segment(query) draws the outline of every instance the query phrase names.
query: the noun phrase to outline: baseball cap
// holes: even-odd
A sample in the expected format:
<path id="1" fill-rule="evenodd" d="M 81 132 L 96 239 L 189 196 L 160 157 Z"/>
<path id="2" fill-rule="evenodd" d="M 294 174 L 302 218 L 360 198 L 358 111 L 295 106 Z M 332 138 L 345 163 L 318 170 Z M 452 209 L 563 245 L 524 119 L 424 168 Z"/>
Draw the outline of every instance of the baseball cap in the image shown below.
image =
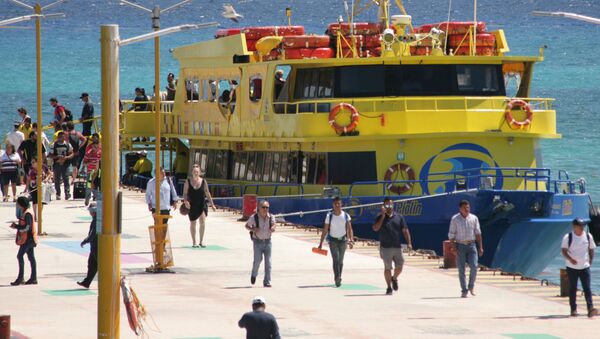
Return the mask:
<path id="1" fill-rule="evenodd" d="M 581 218 L 574 218 L 572 224 L 574 225 L 578 225 L 582 226 L 586 225 L 586 222 Z"/>
<path id="2" fill-rule="evenodd" d="M 266 301 L 264 297 L 260 296 L 256 296 L 252 301 L 252 305 L 261 304 L 266 304 Z"/>
<path id="3" fill-rule="evenodd" d="M 86 92 L 83 92 L 80 97 L 81 100 L 83 97 L 87 97 L 90 95 Z"/>

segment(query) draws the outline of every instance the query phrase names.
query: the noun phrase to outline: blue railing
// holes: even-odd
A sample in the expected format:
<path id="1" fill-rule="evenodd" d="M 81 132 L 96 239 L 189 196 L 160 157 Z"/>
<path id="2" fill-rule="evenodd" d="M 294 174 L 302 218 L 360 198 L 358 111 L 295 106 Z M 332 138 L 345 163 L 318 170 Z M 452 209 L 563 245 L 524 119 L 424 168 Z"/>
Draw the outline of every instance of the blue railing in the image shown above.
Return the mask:
<path id="1" fill-rule="evenodd" d="M 550 192 L 567 194 L 582 193 L 586 192 L 584 179 L 576 180 L 570 180 L 566 171 L 559 171 L 559 179 L 553 180 L 551 174 L 551 170 L 546 168 L 499 167 L 491 167 L 487 168 L 475 168 L 449 172 L 440 172 L 430 173 L 427 180 L 406 180 L 384 181 L 362 181 L 351 183 L 349 190 L 349 196 L 352 196 L 353 190 L 356 186 L 363 186 L 382 185 L 382 195 L 386 195 L 390 185 L 396 185 L 403 186 L 408 184 L 414 189 L 418 183 L 423 193 L 428 185 L 438 183 L 446 183 L 445 193 L 459 190 L 478 189 L 500 189 L 500 187 L 495 187 L 499 179 L 503 180 L 510 179 L 519 179 L 523 180 L 524 190 L 529 190 L 533 183 L 533 189 L 537 191 L 542 190 L 541 184 L 545 184 L 543 190 Z M 438 179 L 435 177 L 442 177 Z"/>

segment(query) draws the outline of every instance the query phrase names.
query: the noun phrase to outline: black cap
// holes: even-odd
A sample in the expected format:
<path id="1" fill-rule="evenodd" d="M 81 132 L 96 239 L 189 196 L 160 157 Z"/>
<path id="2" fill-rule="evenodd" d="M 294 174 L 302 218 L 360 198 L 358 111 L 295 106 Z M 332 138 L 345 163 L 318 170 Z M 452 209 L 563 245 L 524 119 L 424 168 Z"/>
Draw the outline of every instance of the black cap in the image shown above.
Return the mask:
<path id="1" fill-rule="evenodd" d="M 80 97 L 81 100 L 83 97 L 87 97 L 90 95 L 88 94 L 89 93 L 83 92 Z"/>
<path id="2" fill-rule="evenodd" d="M 575 218 L 574 220 L 573 218 L 572 224 L 575 225 L 583 226 L 587 224 L 586 223 L 582 218 Z"/>

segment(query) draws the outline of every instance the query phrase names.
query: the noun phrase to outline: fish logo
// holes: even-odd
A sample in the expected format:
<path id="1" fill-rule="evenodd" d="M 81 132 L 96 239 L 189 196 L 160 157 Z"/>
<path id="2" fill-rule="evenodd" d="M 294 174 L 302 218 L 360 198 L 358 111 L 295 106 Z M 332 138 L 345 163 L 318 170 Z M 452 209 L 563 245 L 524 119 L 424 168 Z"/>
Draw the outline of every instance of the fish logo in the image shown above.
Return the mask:
<path id="1" fill-rule="evenodd" d="M 479 145 L 471 143 L 460 143 L 448 147 L 444 149 L 439 153 L 428 160 L 420 171 L 419 179 L 421 183 L 423 194 L 436 194 L 455 191 L 456 182 L 452 176 L 444 173 L 453 172 L 457 173 L 456 179 L 465 179 L 469 188 L 478 187 L 480 178 L 487 175 L 494 178 L 494 189 L 500 189 L 503 185 L 503 178 L 502 171 L 498 169 L 499 165 L 494 159 L 491 153 L 485 148 Z"/>

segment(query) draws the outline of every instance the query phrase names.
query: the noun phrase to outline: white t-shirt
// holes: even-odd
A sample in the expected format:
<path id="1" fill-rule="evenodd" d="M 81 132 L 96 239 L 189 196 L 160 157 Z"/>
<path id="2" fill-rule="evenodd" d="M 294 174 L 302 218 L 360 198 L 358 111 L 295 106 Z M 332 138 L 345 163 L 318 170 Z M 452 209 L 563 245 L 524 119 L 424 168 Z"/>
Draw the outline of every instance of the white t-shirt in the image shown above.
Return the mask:
<path id="1" fill-rule="evenodd" d="M 589 250 L 592 249 L 593 251 L 596 247 L 592 234 L 589 234 L 589 242 L 588 239 L 588 232 L 583 232 L 581 236 L 577 236 L 574 232 L 570 232 L 572 233 L 572 242 L 569 248 L 568 242 L 569 234 L 566 234 L 563 238 L 561 248 L 568 249 L 569 256 L 577 261 L 577 265 L 573 265 L 567 258 L 566 261 L 566 266 L 575 269 L 581 270 L 590 267 L 589 256 Z"/>
<path id="2" fill-rule="evenodd" d="M 8 133 L 7 132 L 6 140 L 14 146 L 15 150 L 18 150 L 19 147 L 24 140 L 24 135 L 22 132 L 18 131 L 12 131 Z"/>
<path id="3" fill-rule="evenodd" d="M 331 212 L 327 213 L 324 223 L 330 223 L 329 234 L 330 236 L 338 239 L 344 237 L 346 234 L 346 217 L 349 222 L 352 218 L 346 212 L 342 211 L 340 215 L 336 215 Z M 330 214 L 331 216 L 331 222 L 330 219 Z"/>

